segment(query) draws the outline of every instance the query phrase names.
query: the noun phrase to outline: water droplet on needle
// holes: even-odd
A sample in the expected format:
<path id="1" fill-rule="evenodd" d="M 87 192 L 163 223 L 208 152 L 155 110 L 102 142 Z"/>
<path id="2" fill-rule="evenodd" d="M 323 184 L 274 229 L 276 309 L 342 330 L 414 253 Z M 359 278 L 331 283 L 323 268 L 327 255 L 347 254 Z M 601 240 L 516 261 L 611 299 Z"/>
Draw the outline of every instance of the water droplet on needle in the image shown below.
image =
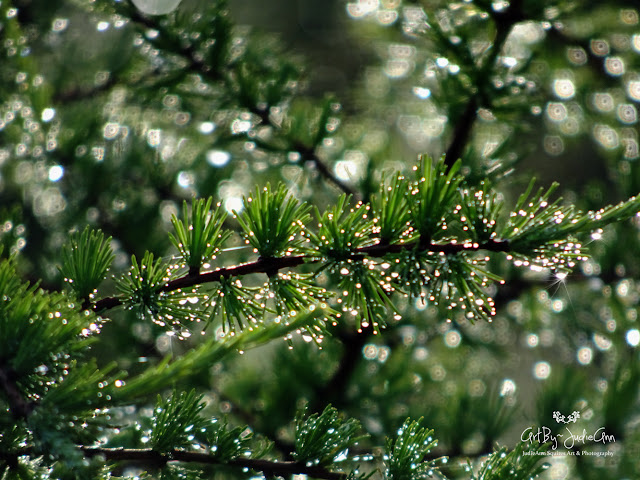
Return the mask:
<path id="1" fill-rule="evenodd" d="M 181 0 L 132 0 L 133 4 L 142 12 L 149 15 L 164 15 L 170 13 L 177 8 Z"/>

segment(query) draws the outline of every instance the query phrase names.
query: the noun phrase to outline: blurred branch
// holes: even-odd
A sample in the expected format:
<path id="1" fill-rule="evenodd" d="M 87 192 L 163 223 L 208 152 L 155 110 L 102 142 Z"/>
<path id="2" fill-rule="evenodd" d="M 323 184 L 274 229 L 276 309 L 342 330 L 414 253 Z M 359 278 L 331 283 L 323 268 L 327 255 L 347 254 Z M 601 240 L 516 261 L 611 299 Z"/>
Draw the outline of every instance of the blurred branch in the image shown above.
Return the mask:
<path id="1" fill-rule="evenodd" d="M 230 77 L 226 72 L 216 70 L 205 64 L 196 50 L 189 44 L 186 45 L 181 42 L 177 42 L 176 53 L 188 61 L 185 68 L 190 71 L 201 75 L 213 82 L 228 82 Z M 314 149 L 305 147 L 301 145 L 293 145 L 292 148 L 300 153 L 303 158 L 312 164 L 323 177 L 343 192 L 352 195 L 357 196 L 357 192 L 350 186 L 338 179 L 331 171 L 329 167 L 317 154 Z M 153 19 L 143 15 L 139 12 L 135 6 L 131 6 L 131 12 L 129 12 L 131 20 L 147 28 L 153 29 L 161 32 L 165 31 L 162 26 Z M 242 105 L 252 113 L 257 116 L 264 125 L 268 125 L 275 130 L 280 130 L 281 127 L 275 122 L 269 114 L 269 104 L 264 108 L 259 108 L 255 105 L 251 105 Z"/>
<path id="2" fill-rule="evenodd" d="M 86 88 L 80 87 L 68 89 L 53 93 L 53 102 L 58 104 L 61 103 L 66 103 L 82 101 L 88 99 L 93 98 L 101 93 L 107 92 L 117 85 L 120 81 L 117 75 L 111 73 L 106 81 L 91 88 Z"/>
<path id="3" fill-rule="evenodd" d="M 454 131 L 452 140 L 445 154 L 445 162 L 450 167 L 461 157 L 470 137 L 472 129 L 478 114 L 478 106 L 476 96 L 472 96 L 468 101 L 463 113 L 457 120 Z"/>
<path id="4" fill-rule="evenodd" d="M 110 72 L 108 79 L 101 83 L 90 88 L 84 88 L 80 87 L 74 88 L 70 88 L 53 93 L 53 101 L 56 103 L 71 103 L 91 99 L 102 93 L 108 92 L 118 85 L 122 85 L 130 88 L 143 87 L 152 90 L 162 88 L 163 84 L 166 79 L 157 80 L 157 77 L 162 73 L 159 67 L 154 67 L 139 75 L 136 79 L 126 83 L 122 78 L 126 75 L 122 72 Z M 153 81 L 153 83 L 148 82 Z"/>
<path id="5" fill-rule="evenodd" d="M 301 145 L 294 145 L 294 149 L 298 151 L 305 160 L 312 163 L 317 170 L 324 178 L 337 187 L 343 192 L 349 195 L 353 195 L 358 200 L 360 199 L 357 191 L 337 178 L 324 161 L 320 159 L 314 149 L 307 148 Z M 269 122 L 272 126 L 273 123 Z"/>
<path id="6" fill-rule="evenodd" d="M 9 367 L 5 365 L 0 366 L 0 389 L 4 392 L 9 405 L 9 409 L 14 419 L 18 419 L 27 417 L 33 409 L 33 404 L 24 399 L 16 382 L 16 373 Z"/>
<path id="7" fill-rule="evenodd" d="M 471 95 L 462 113 L 456 120 L 456 125 L 451 142 L 445 154 L 445 163 L 450 167 L 461 157 L 466 147 L 478 115 L 478 108 L 482 106 L 490 107 L 490 102 L 486 97 L 486 90 L 490 83 L 490 74 L 512 28 L 515 24 L 526 19 L 522 10 L 522 0 L 515 0 L 510 3 L 509 7 L 500 12 L 490 11 L 496 27 L 496 35 L 487 57 L 479 68 L 476 80 L 475 90 Z"/>
<path id="8" fill-rule="evenodd" d="M 330 404 L 338 408 L 343 407 L 348 386 L 352 376 L 358 365 L 358 361 L 362 358 L 362 349 L 370 340 L 374 333 L 371 327 L 363 330 L 362 333 L 354 333 L 351 331 L 342 332 L 338 335 L 343 347 L 343 353 L 336 370 L 332 377 L 321 387 L 314 392 L 315 398 L 310 407 L 311 411 L 321 412 L 326 406 Z"/>

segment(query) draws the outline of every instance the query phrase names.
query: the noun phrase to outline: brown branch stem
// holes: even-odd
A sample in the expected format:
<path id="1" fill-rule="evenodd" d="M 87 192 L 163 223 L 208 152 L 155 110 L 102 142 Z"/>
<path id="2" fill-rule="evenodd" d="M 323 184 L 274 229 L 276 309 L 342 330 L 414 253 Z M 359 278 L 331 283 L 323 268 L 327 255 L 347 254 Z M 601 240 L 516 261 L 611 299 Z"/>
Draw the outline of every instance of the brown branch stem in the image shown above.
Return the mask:
<path id="1" fill-rule="evenodd" d="M 210 454 L 203 452 L 192 452 L 177 450 L 164 454 L 151 449 L 134 449 L 112 448 L 81 447 L 82 452 L 89 457 L 100 456 L 109 461 L 131 461 L 140 462 L 160 467 L 172 462 L 197 463 L 215 465 L 228 465 L 239 468 L 247 468 L 263 473 L 267 476 L 288 476 L 294 474 L 305 474 L 314 478 L 329 480 L 344 480 L 348 477 L 346 473 L 331 471 L 321 466 L 313 465 L 308 465 L 302 462 L 286 461 L 280 462 L 262 459 L 244 458 L 238 458 L 225 462 Z"/>
<path id="2" fill-rule="evenodd" d="M 265 273 L 270 273 L 289 268 L 293 268 L 306 263 L 316 263 L 322 260 L 319 256 L 297 255 L 273 258 L 260 258 L 256 261 L 229 267 L 220 268 L 213 271 L 192 275 L 186 274 L 167 283 L 159 289 L 167 292 L 219 281 L 223 278 L 237 277 L 250 274 Z M 422 250 L 442 254 L 456 254 L 466 251 L 471 252 L 483 250 L 498 252 L 509 252 L 509 241 L 501 241 L 491 240 L 484 243 L 454 243 L 444 244 L 430 243 L 425 247 L 419 242 L 414 242 L 391 244 L 378 243 L 356 249 L 348 259 L 359 259 L 365 256 L 374 257 L 383 257 L 389 254 L 398 253 L 418 247 Z M 94 311 L 98 312 L 122 305 L 122 300 L 118 297 L 106 297 L 96 302 L 92 307 Z"/>

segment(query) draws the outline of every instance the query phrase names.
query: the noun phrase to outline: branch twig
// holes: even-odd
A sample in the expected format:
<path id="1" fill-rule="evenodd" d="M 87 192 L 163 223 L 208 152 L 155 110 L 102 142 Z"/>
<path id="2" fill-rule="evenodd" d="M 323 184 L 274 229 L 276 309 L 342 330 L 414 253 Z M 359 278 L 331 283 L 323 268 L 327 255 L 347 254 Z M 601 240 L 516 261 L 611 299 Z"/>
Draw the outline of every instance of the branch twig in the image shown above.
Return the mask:
<path id="1" fill-rule="evenodd" d="M 344 193 L 358 197 L 358 192 L 350 186 L 346 184 L 339 179 L 337 177 L 317 154 L 314 149 L 307 148 L 301 145 L 295 145 L 293 148 L 299 152 L 304 160 L 311 162 L 321 175 L 331 183 L 340 189 Z M 270 123 L 273 127 L 273 123 Z"/>
<path id="2" fill-rule="evenodd" d="M 81 447 L 82 452 L 88 457 L 101 456 L 110 461 L 132 461 L 141 462 L 157 466 L 163 466 L 170 462 L 197 463 L 215 465 L 229 465 L 240 468 L 247 468 L 264 473 L 267 476 L 288 476 L 294 474 L 305 474 L 314 478 L 329 480 L 344 480 L 348 477 L 346 473 L 330 471 L 320 466 L 309 466 L 304 463 L 289 461 L 279 462 L 261 459 L 243 458 L 234 459 L 224 463 L 214 456 L 203 452 L 190 452 L 179 450 L 173 450 L 167 454 L 163 454 L 152 449 L 134 449 L 112 448 Z"/>
<path id="3" fill-rule="evenodd" d="M 274 272 L 284 269 L 296 267 L 306 263 L 315 263 L 321 261 L 319 257 L 307 255 L 298 255 L 274 258 L 260 258 L 256 261 L 229 267 L 220 268 L 213 271 L 201 273 L 197 275 L 184 275 L 165 284 L 159 290 L 168 292 L 176 290 L 219 281 L 223 278 L 237 277 L 250 274 Z M 428 244 L 424 250 L 436 253 L 449 254 L 455 254 L 465 251 L 471 252 L 483 250 L 498 252 L 509 252 L 509 242 L 491 240 L 482 244 L 472 243 Z M 376 244 L 356 249 L 350 258 L 355 259 L 365 256 L 376 257 L 382 257 L 386 255 L 416 248 L 417 242 L 396 244 Z M 113 308 L 122 305 L 122 300 L 118 297 L 105 297 L 94 304 L 92 308 L 97 312 Z"/>

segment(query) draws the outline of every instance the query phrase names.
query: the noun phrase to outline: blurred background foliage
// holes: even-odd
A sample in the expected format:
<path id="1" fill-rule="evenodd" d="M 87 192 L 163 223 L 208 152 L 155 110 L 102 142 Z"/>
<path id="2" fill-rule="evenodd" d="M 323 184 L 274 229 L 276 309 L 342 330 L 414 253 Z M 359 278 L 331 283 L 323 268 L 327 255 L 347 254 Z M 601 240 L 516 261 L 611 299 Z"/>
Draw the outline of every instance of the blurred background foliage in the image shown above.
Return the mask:
<path id="1" fill-rule="evenodd" d="M 71 233 L 90 225 L 113 237 L 115 275 L 127 270 L 132 253 L 140 259 L 147 250 L 164 259 L 178 254 L 166 233 L 186 198 L 212 196 L 227 211 L 242 210 L 242 199 L 258 185 L 284 183 L 291 194 L 322 209 L 345 191 L 367 201 L 390 171 L 409 171 L 418 154 L 462 159 L 462 170 L 471 183 L 487 178 L 511 204 L 534 175 L 544 185 L 558 180 L 565 201 L 585 211 L 623 200 L 640 190 L 638 115 L 640 99 L 640 19 L 636 2 L 371 0 L 312 2 L 182 0 L 168 15 L 151 15 L 156 1 L 2 0 L 0 4 L 0 234 L 5 254 L 15 251 L 20 275 L 55 291 L 62 288 L 60 249 Z M 399 305 L 404 317 L 377 336 L 358 332 L 350 324 L 335 328 L 320 349 L 300 339 L 274 344 L 210 365 L 210 375 L 189 380 L 205 393 L 211 409 L 285 446 L 292 442 L 291 420 L 304 403 L 317 412 L 330 403 L 358 420 L 377 446 L 409 416 L 421 418 L 440 440 L 434 454 L 452 457 L 444 470 L 452 479 L 464 474 L 466 460 L 490 452 L 496 442 L 513 446 L 528 425 L 553 425 L 552 412 L 582 412 L 576 430 L 604 427 L 618 439 L 611 445 L 589 445 L 586 449 L 614 451 L 613 457 L 552 457 L 543 479 L 637 478 L 640 468 L 638 327 L 640 248 L 637 219 L 595 232 L 587 246 L 592 257 L 567 276 L 518 268 L 497 260 L 489 266 L 507 281 L 493 291 L 498 315 L 492 323 L 471 323 L 461 317 L 449 324 L 438 308 L 418 300 Z M 169 353 L 177 356 L 193 347 L 198 339 L 176 340 L 164 328 L 125 310 L 114 312 L 93 348 L 99 362 L 136 372 Z M 225 266 L 256 258 L 237 232 L 226 245 Z M 99 292 L 102 297 L 116 292 L 112 281 L 106 281 Z M 239 233 L 240 225 L 230 216 L 226 225 Z M 135 411 L 150 422 L 151 413 Z"/>

